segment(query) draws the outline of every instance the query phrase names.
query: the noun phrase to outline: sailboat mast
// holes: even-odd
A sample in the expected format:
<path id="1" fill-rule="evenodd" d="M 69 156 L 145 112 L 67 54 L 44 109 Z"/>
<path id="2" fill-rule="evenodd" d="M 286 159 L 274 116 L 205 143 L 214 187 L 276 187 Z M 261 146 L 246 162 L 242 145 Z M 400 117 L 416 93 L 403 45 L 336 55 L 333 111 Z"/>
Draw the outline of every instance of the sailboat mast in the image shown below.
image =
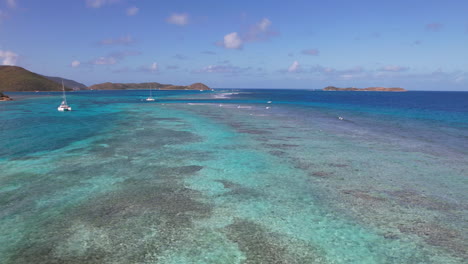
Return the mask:
<path id="1" fill-rule="evenodd" d="M 63 81 L 62 79 L 62 83 L 63 97 L 63 101 L 66 105 L 67 104 L 66 99 L 64 87 Z"/>

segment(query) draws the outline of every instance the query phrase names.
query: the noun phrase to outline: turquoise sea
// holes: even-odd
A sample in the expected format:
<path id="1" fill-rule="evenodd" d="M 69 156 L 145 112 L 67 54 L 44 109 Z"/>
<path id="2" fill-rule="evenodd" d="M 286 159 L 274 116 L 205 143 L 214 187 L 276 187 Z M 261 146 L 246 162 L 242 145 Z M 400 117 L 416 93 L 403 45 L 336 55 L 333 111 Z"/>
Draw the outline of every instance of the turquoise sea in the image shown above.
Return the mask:
<path id="1" fill-rule="evenodd" d="M 215 91 L 154 91 L 157 102 L 144 102 L 149 90 L 117 91 L 84 91 L 67 93 L 72 112 L 57 112 L 61 93 L 6 93 L 16 101 L 0 102 L 0 263 L 316 263 L 468 263 L 468 92 L 417 92 L 395 93 L 369 92 L 331 92 L 296 90 L 219 89 Z"/>

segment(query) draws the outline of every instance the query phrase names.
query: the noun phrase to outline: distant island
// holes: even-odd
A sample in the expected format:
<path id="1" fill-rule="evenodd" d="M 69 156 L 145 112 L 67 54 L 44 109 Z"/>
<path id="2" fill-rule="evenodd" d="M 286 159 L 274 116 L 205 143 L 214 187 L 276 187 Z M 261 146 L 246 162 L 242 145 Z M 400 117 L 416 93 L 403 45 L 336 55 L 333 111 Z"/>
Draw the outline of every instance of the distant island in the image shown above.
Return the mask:
<path id="1" fill-rule="evenodd" d="M 93 90 L 116 90 L 139 89 L 147 89 L 151 88 L 161 90 L 211 90 L 209 87 L 202 83 L 196 83 L 186 86 L 175 85 L 169 84 L 163 84 L 156 82 L 134 83 L 119 83 L 105 82 L 107 83 L 96 84 L 88 87 L 88 89 Z"/>
<path id="2" fill-rule="evenodd" d="M 393 92 L 406 92 L 407 90 L 403 88 L 396 88 L 398 87 L 392 88 L 378 87 L 358 88 L 353 88 L 355 87 L 349 88 L 339 88 L 332 86 L 328 86 L 323 89 L 323 91 L 374 91 Z"/>
<path id="3" fill-rule="evenodd" d="M 12 99 L 8 96 L 4 94 L 1 92 L 0 93 L 0 101 L 11 101 Z"/>
<path id="4" fill-rule="evenodd" d="M 212 89 L 202 83 L 195 83 L 187 86 L 167 84 L 163 84 L 156 82 L 134 83 L 113 83 L 109 82 L 93 85 L 89 87 L 81 83 L 71 80 L 59 77 L 51 77 L 38 74 L 17 66 L 0 66 L 0 90 L 5 91 L 62 91 L 62 80 L 66 90 L 115 90 L 138 89 L 145 89 L 174 90 L 210 90 Z"/>

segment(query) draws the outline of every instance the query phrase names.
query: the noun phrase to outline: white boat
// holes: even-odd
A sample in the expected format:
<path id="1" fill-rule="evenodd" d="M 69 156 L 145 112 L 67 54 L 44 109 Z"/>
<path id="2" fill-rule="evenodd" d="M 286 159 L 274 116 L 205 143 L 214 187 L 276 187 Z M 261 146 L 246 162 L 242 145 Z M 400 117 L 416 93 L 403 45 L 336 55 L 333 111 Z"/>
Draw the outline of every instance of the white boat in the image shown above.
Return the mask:
<path id="1" fill-rule="evenodd" d="M 148 101 L 155 101 L 155 100 L 152 96 L 152 87 L 150 87 L 150 96 L 144 100 Z"/>
<path id="2" fill-rule="evenodd" d="M 61 102 L 60 106 L 56 109 L 59 111 L 70 111 L 73 109 L 69 106 L 68 106 L 65 93 L 64 87 L 63 80 L 62 81 L 63 98 L 62 104 Z"/>

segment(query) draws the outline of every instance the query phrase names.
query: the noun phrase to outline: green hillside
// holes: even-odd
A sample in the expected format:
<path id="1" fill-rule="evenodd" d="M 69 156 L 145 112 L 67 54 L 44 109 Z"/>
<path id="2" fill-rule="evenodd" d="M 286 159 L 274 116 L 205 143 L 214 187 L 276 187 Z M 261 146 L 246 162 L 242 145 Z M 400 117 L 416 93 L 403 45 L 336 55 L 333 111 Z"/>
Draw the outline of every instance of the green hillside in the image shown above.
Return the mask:
<path id="1" fill-rule="evenodd" d="M 63 78 L 59 77 L 43 76 L 44 77 L 48 79 L 56 82 L 60 84 L 63 80 L 64 85 L 75 90 L 80 90 L 87 89 L 87 86 L 81 83 L 77 82 L 73 80 Z"/>
<path id="2" fill-rule="evenodd" d="M 0 90 L 3 91 L 58 91 L 62 90 L 61 84 L 48 79 L 43 76 L 29 71 L 23 68 L 15 66 L 0 66 Z M 70 90 L 67 86 L 66 90 Z"/>

